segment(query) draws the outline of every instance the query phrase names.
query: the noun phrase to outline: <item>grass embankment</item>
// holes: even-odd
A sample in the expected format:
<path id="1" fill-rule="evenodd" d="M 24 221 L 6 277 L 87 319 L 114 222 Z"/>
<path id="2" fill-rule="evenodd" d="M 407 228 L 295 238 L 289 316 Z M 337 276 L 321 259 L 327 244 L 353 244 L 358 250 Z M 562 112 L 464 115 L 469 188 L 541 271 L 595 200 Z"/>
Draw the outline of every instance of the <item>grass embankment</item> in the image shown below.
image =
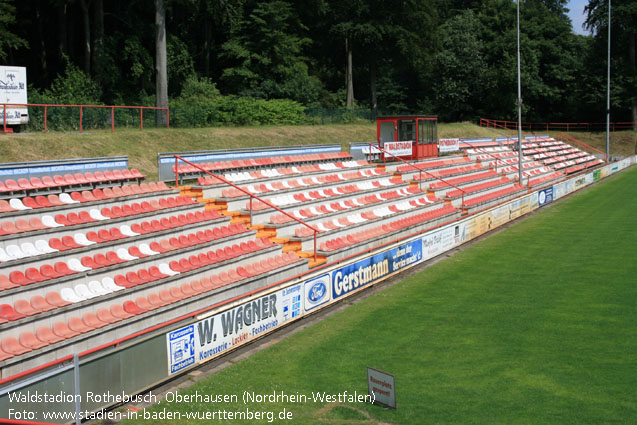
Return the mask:
<path id="1" fill-rule="evenodd" d="M 478 423 L 537 424 L 632 423 L 637 416 L 637 360 L 637 297 L 635 247 L 637 236 L 637 166 L 551 207 L 443 261 L 239 362 L 182 392 L 186 394 L 239 394 L 239 403 L 198 404 L 194 403 L 161 404 L 150 409 L 187 411 L 238 410 L 292 410 L 295 424 L 377 424 Z M 244 390 L 267 394 L 280 390 L 288 394 L 366 392 L 365 367 L 370 366 L 395 374 L 398 410 L 390 411 L 366 404 L 286 403 L 243 405 L 240 397 Z M 221 423 L 266 423 L 262 421 L 221 421 Z M 160 423 L 182 424 L 183 420 Z M 125 425 L 151 422 L 139 420 Z M 202 424 L 206 421 L 188 421 L 192 424 Z"/>

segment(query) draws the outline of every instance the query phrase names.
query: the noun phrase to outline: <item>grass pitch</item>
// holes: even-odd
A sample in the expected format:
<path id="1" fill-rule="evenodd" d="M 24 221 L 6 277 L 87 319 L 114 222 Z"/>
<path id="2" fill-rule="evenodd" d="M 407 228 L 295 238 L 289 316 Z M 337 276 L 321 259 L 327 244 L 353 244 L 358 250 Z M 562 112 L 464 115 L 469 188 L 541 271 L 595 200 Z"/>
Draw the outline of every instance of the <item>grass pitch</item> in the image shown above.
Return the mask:
<path id="1" fill-rule="evenodd" d="M 363 300 L 179 393 L 238 395 L 238 403 L 163 403 L 148 410 L 156 413 L 165 408 L 176 411 L 251 410 L 292 411 L 293 419 L 276 423 L 311 424 L 416 424 L 443 423 L 563 424 L 634 423 L 637 416 L 637 264 L 635 260 L 637 235 L 637 167 L 633 167 L 549 208 L 401 282 Z M 366 393 L 365 370 L 368 365 L 396 375 L 397 411 L 360 403 L 313 403 L 312 392 L 340 393 L 344 391 Z M 304 403 L 259 403 L 244 405 L 241 400 L 243 391 L 269 394 L 276 392 L 307 394 L 311 401 Z M 189 421 L 182 419 L 157 423 L 267 423 L 263 420 Z M 140 419 L 131 423 L 151 423 Z"/>

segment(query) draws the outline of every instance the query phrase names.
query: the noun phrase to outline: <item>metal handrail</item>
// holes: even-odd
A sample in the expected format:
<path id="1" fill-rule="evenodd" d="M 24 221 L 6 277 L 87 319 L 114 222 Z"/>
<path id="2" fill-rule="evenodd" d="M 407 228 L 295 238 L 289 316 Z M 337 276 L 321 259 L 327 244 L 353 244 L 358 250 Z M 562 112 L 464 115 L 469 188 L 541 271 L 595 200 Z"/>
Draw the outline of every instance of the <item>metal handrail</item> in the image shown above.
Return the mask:
<path id="1" fill-rule="evenodd" d="M 286 212 L 267 201 L 253 194 L 247 190 L 236 185 L 223 177 L 216 175 L 193 163 L 175 154 L 175 171 L 176 185 L 179 181 L 178 161 L 180 160 L 200 170 L 216 179 L 217 179 L 250 196 L 250 226 L 252 226 L 252 202 L 253 198 L 261 202 L 307 227 L 313 231 L 314 235 L 314 261 L 317 261 L 317 237 L 318 229 L 308 224 L 291 214 Z"/>
<path id="2" fill-rule="evenodd" d="M 48 107 L 63 107 L 80 108 L 80 121 L 79 130 L 81 134 L 83 130 L 82 121 L 83 123 L 83 108 L 92 108 L 111 109 L 111 131 L 114 132 L 114 109 L 140 109 L 140 130 L 143 130 L 143 112 L 145 109 L 158 110 L 166 110 L 166 127 L 169 128 L 170 116 L 169 108 L 165 107 L 137 106 L 113 105 L 92 105 L 70 104 L 48 104 L 26 103 L 2 103 L 3 113 L 3 133 L 7 133 L 6 114 L 7 106 L 20 106 L 27 107 L 31 106 L 40 107 L 44 107 L 44 132 L 47 133 L 47 115 Z"/>
<path id="3" fill-rule="evenodd" d="M 443 179 L 419 167 L 414 164 L 404 160 L 401 158 L 391 153 L 386 151 L 378 145 L 377 149 L 386 154 L 388 154 L 402 162 L 419 170 L 420 175 L 419 178 L 419 187 L 422 191 L 422 174 L 423 172 L 438 180 L 439 180 L 448 185 L 462 192 L 461 199 L 461 205 L 464 209 L 464 196 L 466 192 L 462 189 L 451 183 L 446 181 Z M 370 147 L 373 145 L 369 142 Z"/>
<path id="4" fill-rule="evenodd" d="M 562 136 L 568 139 L 586 147 L 588 149 L 590 149 L 601 154 L 605 156 L 605 161 L 608 162 L 608 156 L 606 153 L 599 150 L 587 144 L 576 139 L 571 136 L 561 133 L 560 136 Z"/>

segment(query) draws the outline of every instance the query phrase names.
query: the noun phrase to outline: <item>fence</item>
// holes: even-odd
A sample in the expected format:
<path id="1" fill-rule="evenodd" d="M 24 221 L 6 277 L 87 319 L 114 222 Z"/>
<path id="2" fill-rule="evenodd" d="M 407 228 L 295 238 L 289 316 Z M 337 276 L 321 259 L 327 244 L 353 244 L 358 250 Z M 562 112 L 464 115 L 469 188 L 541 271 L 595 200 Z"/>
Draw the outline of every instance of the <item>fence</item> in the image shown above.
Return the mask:
<path id="1" fill-rule="evenodd" d="M 29 111 L 29 122 L 26 126 L 27 131 L 69 130 L 77 130 L 81 132 L 86 129 L 105 129 L 110 126 L 112 133 L 116 127 L 138 127 L 143 130 L 144 122 L 157 126 L 164 126 L 169 127 L 170 113 L 168 108 L 164 108 L 144 106 L 87 105 L 36 104 L 19 104 L 5 103 L 0 105 L 4 134 L 8 131 L 6 120 L 7 107 L 27 107 Z"/>
<path id="2" fill-rule="evenodd" d="M 606 122 L 585 123 L 575 122 L 555 123 L 541 122 L 524 122 L 520 125 L 523 131 L 577 131 L 594 132 L 606 130 Z M 509 130 L 518 130 L 518 121 L 495 120 L 484 118 L 480 118 L 480 127 L 495 128 Z M 610 131 L 629 130 L 637 129 L 637 122 L 614 122 L 610 124 Z"/>

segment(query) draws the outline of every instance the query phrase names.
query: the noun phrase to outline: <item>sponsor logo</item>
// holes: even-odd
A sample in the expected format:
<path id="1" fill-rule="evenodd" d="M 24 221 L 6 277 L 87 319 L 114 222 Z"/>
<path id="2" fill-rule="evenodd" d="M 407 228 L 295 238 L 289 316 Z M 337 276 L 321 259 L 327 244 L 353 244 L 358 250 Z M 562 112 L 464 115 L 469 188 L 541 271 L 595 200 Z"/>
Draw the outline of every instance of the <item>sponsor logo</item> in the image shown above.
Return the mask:
<path id="1" fill-rule="evenodd" d="M 330 276 L 329 274 L 325 274 L 304 283 L 304 287 L 306 303 L 305 310 L 310 310 L 329 301 Z"/>

